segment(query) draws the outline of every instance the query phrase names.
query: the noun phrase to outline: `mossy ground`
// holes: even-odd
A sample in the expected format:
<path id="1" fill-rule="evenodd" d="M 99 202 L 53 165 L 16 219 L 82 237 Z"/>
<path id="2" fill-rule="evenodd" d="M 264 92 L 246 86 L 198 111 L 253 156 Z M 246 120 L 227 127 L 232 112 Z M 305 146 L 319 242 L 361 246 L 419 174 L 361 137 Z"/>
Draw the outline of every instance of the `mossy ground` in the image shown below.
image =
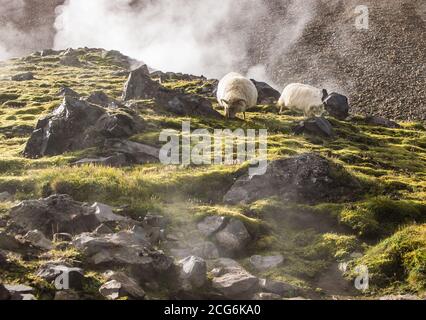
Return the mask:
<path id="1" fill-rule="evenodd" d="M 85 96 L 99 89 L 115 99 L 120 98 L 126 77 L 119 73 L 123 69 L 109 59 L 103 59 L 100 50 L 81 50 L 80 60 L 84 61 L 84 67 L 78 68 L 60 66 L 58 56 L 43 57 L 33 56 L 0 64 L 0 79 L 20 72 L 33 71 L 36 80 L 22 82 L 0 81 L 0 190 L 15 193 L 16 200 L 36 198 L 56 192 L 69 194 L 79 201 L 98 201 L 119 207 L 127 205 L 126 213 L 137 219 L 141 218 L 148 212 L 161 213 L 171 218 L 172 229 L 192 231 L 197 220 L 206 215 L 217 214 L 236 217 L 244 221 L 255 239 L 248 253 L 259 254 L 282 253 L 285 257 L 285 264 L 281 267 L 266 274 L 277 279 L 283 279 L 311 289 L 313 281 L 334 262 L 350 259 L 353 252 L 366 253 L 360 261 L 371 267 L 373 274 L 371 286 L 376 294 L 382 290 L 406 290 L 421 293 L 426 290 L 425 249 L 425 225 L 415 225 L 426 221 L 426 129 L 422 123 L 402 123 L 402 128 L 390 129 L 366 125 L 360 117 L 348 122 L 330 119 L 336 131 L 336 139 L 331 140 L 310 136 L 294 136 L 291 129 L 300 116 L 290 112 L 279 116 L 276 106 L 258 106 L 247 114 L 247 122 L 204 118 L 181 118 L 163 111 L 152 101 L 138 101 L 138 110 L 149 126 L 146 131 L 131 139 L 160 147 L 158 136 L 162 129 L 180 129 L 183 120 L 191 120 L 192 129 L 203 128 L 210 129 L 267 128 L 269 133 L 268 146 L 269 160 L 314 151 L 342 165 L 362 182 L 364 191 L 356 203 L 327 203 L 315 206 L 281 203 L 275 199 L 265 199 L 248 206 L 223 206 L 222 197 L 247 165 L 182 167 L 155 165 L 109 168 L 97 166 L 72 167 L 69 163 L 88 155 L 97 155 L 98 148 L 34 160 L 23 158 L 22 153 L 25 144 L 38 119 L 52 111 L 62 100 L 57 94 L 61 86 L 67 86 Z M 193 94 L 203 92 L 202 87 L 210 83 L 201 81 L 169 81 L 166 86 Z M 32 271 L 36 262 L 24 263 L 25 267 L 19 266 L 15 281 Z M 0 215 L 4 219 L 12 202 L 1 203 Z M 2 269 L 2 276 L 13 282 L 13 274 Z M 297 222 L 303 216 L 309 223 Z M 242 263 L 249 266 L 243 256 Z"/>

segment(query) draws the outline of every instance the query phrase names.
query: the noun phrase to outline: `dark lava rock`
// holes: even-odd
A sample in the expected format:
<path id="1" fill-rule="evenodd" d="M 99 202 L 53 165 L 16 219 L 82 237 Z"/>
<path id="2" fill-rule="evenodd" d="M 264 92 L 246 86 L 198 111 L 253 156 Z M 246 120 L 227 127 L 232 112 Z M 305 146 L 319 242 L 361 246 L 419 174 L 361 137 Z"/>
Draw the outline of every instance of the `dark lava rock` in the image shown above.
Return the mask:
<path id="1" fill-rule="evenodd" d="M 312 135 L 317 135 L 324 136 L 330 138 L 334 136 L 333 128 L 331 124 L 328 120 L 323 117 L 315 117 L 303 121 L 296 127 L 293 130 L 295 134 L 299 135 L 305 133 Z"/>
<path id="2" fill-rule="evenodd" d="M 131 72 L 127 81 L 124 87 L 124 91 L 122 97 L 123 101 L 126 101 L 134 99 L 149 99 L 156 96 L 161 86 L 156 82 L 152 80 L 149 76 L 148 66 L 144 65 L 139 68 Z"/>
<path id="3" fill-rule="evenodd" d="M 2 283 L 0 283 L 0 301 L 9 300 L 11 298 L 11 294 L 10 293 Z"/>
<path id="4" fill-rule="evenodd" d="M 105 109 L 82 100 L 78 100 L 69 96 L 65 96 L 63 103 L 50 115 L 38 121 L 36 128 L 27 143 L 24 152 L 25 156 L 31 158 L 58 155 L 68 151 L 73 151 L 92 147 L 103 144 L 106 139 L 111 138 L 121 138 L 128 137 L 140 131 L 143 127 L 142 120 L 137 115 L 126 112 L 108 113 Z"/>
<path id="5" fill-rule="evenodd" d="M 286 159 L 277 160 L 269 163 L 266 174 L 259 176 L 255 176 L 250 179 L 248 175 L 239 178 L 224 198 L 225 202 L 230 204 L 249 203 L 262 199 L 270 197 L 277 197 L 284 201 L 289 201 L 305 203 L 314 203 L 330 201 L 336 202 L 341 200 L 354 198 L 360 189 L 360 185 L 358 181 L 348 173 L 345 170 L 342 166 L 335 164 L 317 154 L 309 153 Z"/>
<path id="6" fill-rule="evenodd" d="M 278 101 L 281 95 L 279 91 L 276 90 L 266 83 L 264 82 L 259 82 L 253 79 L 251 79 L 251 80 L 256 87 L 258 91 L 258 104 L 272 104 Z"/>
<path id="7" fill-rule="evenodd" d="M 160 149 L 147 145 L 131 141 L 118 139 L 110 139 L 105 141 L 104 147 L 104 151 L 108 153 L 116 153 L 125 155 L 127 164 L 138 164 L 155 163 L 159 162 Z"/>
<path id="8" fill-rule="evenodd" d="M 95 92 L 94 92 L 88 97 L 85 100 L 90 103 L 104 107 L 117 107 L 121 104 L 119 102 L 109 97 L 102 91 L 97 91 Z"/>
<path id="9" fill-rule="evenodd" d="M 25 72 L 27 73 L 23 73 L 12 76 L 11 79 L 13 81 L 26 81 L 33 80 L 34 78 L 34 76 L 32 72 Z"/>
<path id="10" fill-rule="evenodd" d="M 349 115 L 349 113 L 350 107 L 348 98 L 345 96 L 334 92 L 325 97 L 323 101 L 326 110 L 329 114 L 337 119 L 342 120 L 346 119 Z"/>
<path id="11" fill-rule="evenodd" d="M 76 234 L 91 231 L 101 224 L 95 213 L 95 209 L 86 204 L 75 201 L 68 195 L 53 195 L 47 198 L 38 200 L 27 200 L 20 203 L 11 209 L 10 214 L 11 227 L 17 227 L 27 232 L 33 230 L 39 230 L 46 236 L 51 239 L 55 233 L 63 233 Z"/>
<path id="12" fill-rule="evenodd" d="M 370 125 L 379 126 L 383 127 L 396 129 L 402 127 L 397 123 L 395 122 L 382 117 L 374 116 L 368 116 L 370 117 L 366 117 L 365 122 Z"/>

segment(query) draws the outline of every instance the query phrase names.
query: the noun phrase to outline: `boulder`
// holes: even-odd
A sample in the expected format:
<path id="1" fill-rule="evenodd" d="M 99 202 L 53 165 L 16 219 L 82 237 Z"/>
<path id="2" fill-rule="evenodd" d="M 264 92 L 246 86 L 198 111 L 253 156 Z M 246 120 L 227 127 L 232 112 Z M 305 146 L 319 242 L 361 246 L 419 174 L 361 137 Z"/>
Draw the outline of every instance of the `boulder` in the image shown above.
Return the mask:
<path id="1" fill-rule="evenodd" d="M 65 96 L 62 104 L 50 115 L 38 121 L 37 125 L 26 145 L 24 152 L 25 156 L 31 158 L 58 155 L 68 151 L 74 151 L 101 145 L 107 138 L 123 138 L 128 137 L 141 130 L 143 126 L 142 121 L 139 117 L 126 112 L 114 113 L 109 113 L 103 108 L 69 96 Z"/>
<path id="2" fill-rule="evenodd" d="M 34 74 L 31 72 L 27 72 L 23 73 L 17 74 L 11 77 L 11 81 L 18 81 L 18 82 L 22 81 L 26 81 L 33 80 L 34 78 Z"/>
<path id="3" fill-rule="evenodd" d="M 77 92 L 66 86 L 62 86 L 57 95 L 62 97 L 69 96 L 78 99 L 80 98 L 80 96 Z"/>
<path id="4" fill-rule="evenodd" d="M 244 250 L 251 238 L 244 224 L 239 220 L 235 219 L 231 219 L 227 224 L 225 228 L 218 232 L 215 237 L 216 241 L 221 248 L 226 252 L 233 254 L 237 254 Z"/>
<path id="5" fill-rule="evenodd" d="M 8 251 L 15 251 L 19 250 L 24 247 L 23 246 L 20 242 L 10 235 L 2 231 L 0 231 L 0 249 Z"/>
<path id="6" fill-rule="evenodd" d="M 295 134 L 300 135 L 306 133 L 312 135 L 325 137 L 330 138 L 334 136 L 333 128 L 331 124 L 328 120 L 323 117 L 315 117 L 303 121 L 299 123 L 299 125 L 294 128 L 293 131 Z"/>
<path id="7" fill-rule="evenodd" d="M 28 232 L 26 233 L 28 234 L 24 235 L 23 239 L 29 242 L 34 246 L 40 249 L 45 250 L 49 250 L 53 249 L 53 245 L 51 240 L 47 239 L 43 233 L 38 230 L 33 230 Z"/>
<path id="8" fill-rule="evenodd" d="M 239 265 L 236 261 L 229 259 L 218 259 L 215 263 L 218 268 L 213 272 L 214 276 L 212 282 L 212 286 L 227 298 L 230 299 L 247 299 L 257 292 L 259 289 L 259 279 L 252 275 Z"/>
<path id="9" fill-rule="evenodd" d="M 225 196 L 224 201 L 229 204 L 245 204 L 271 197 L 277 197 L 283 201 L 289 201 L 307 203 L 330 202 L 342 201 L 346 199 L 355 199 L 360 190 L 360 184 L 358 180 L 345 171 L 343 167 L 328 160 L 314 153 L 308 153 L 289 158 L 277 160 L 270 162 L 268 166 L 267 171 L 264 175 L 249 178 L 248 173 L 244 175 L 235 182 L 233 186 Z"/>
<path id="10" fill-rule="evenodd" d="M 4 286 L 7 291 L 9 292 L 10 296 L 10 300 L 36 300 L 36 299 L 33 294 L 34 290 L 35 289 L 31 287 L 26 285 L 18 284 L 13 285 L 9 284 L 5 284 Z"/>
<path id="11" fill-rule="evenodd" d="M 201 234 L 206 237 L 210 237 L 224 227 L 226 222 L 226 218 L 225 217 L 217 216 L 211 216 L 204 218 L 201 222 L 197 224 L 197 227 Z"/>
<path id="12" fill-rule="evenodd" d="M 160 149 L 147 145 L 131 141 L 119 139 L 109 139 L 105 141 L 104 148 L 105 152 L 123 154 L 126 156 L 127 163 L 143 164 L 150 163 L 155 163 L 159 162 Z"/>
<path id="13" fill-rule="evenodd" d="M 397 123 L 393 121 L 382 117 L 374 116 L 368 116 L 370 117 L 366 117 L 365 122 L 370 125 L 384 127 L 394 129 L 400 128 L 401 126 Z"/>
<path id="14" fill-rule="evenodd" d="M 37 276 L 45 280 L 50 283 L 54 284 L 58 290 L 67 290 L 71 289 L 76 290 L 82 290 L 84 282 L 84 271 L 80 268 L 70 267 L 63 265 L 48 264 L 38 269 Z"/>
<path id="15" fill-rule="evenodd" d="M 132 71 L 129 76 L 127 81 L 125 84 L 123 93 L 122 100 L 125 101 L 136 99 L 151 99 L 157 95 L 161 87 L 158 83 L 152 80 L 149 76 L 149 71 L 147 66 L 143 65 L 137 69 Z"/>
<path id="16" fill-rule="evenodd" d="M 199 257 L 194 256 L 190 256 L 178 262 L 181 267 L 180 277 L 183 282 L 187 282 L 191 287 L 196 288 L 200 288 L 204 286 L 207 281 L 207 266 L 205 260 Z"/>
<path id="17" fill-rule="evenodd" d="M 271 280 L 269 279 L 261 279 L 259 283 L 262 291 L 275 294 L 280 296 L 287 297 L 294 297 L 298 295 L 298 289 L 292 285 L 289 284 L 284 282 Z"/>
<path id="18" fill-rule="evenodd" d="M 250 257 L 249 261 L 252 266 L 257 270 L 262 272 L 263 271 L 267 271 L 267 270 L 275 268 L 279 266 L 283 263 L 284 259 L 285 258 L 281 255 L 271 256 L 264 256 L 257 255 Z"/>
<path id="19" fill-rule="evenodd" d="M 271 86 L 264 82 L 259 82 L 253 79 L 251 79 L 251 80 L 256 87 L 258 92 L 258 104 L 272 104 L 276 103 L 279 99 L 281 95 L 281 93 L 273 88 Z"/>
<path id="20" fill-rule="evenodd" d="M 10 214 L 11 225 L 18 227 L 26 232 L 34 230 L 38 230 L 51 240 L 54 233 L 61 233 L 78 234 L 85 232 L 93 231 L 101 223 L 95 213 L 95 209 L 86 204 L 75 201 L 68 195 L 53 195 L 47 198 L 38 200 L 29 200 L 23 201 L 11 209 Z"/>
<path id="21" fill-rule="evenodd" d="M 349 105 L 349 101 L 347 97 L 343 95 L 333 92 L 326 97 L 323 102 L 326 110 L 331 116 L 336 118 L 340 120 L 342 120 L 346 119 L 349 115 L 350 106 Z"/>
<path id="22" fill-rule="evenodd" d="M 126 297 L 137 300 L 141 300 L 145 298 L 145 292 L 138 284 L 135 280 L 120 272 L 112 272 L 107 275 L 108 281 L 100 287 L 99 291 L 102 296 L 110 300 L 115 300 Z"/>
<path id="23" fill-rule="evenodd" d="M 94 211 L 95 214 L 97 218 L 101 223 L 115 221 L 124 221 L 128 220 L 127 218 L 116 214 L 113 212 L 113 208 L 107 205 L 101 203 L 95 202 L 91 207 Z"/>

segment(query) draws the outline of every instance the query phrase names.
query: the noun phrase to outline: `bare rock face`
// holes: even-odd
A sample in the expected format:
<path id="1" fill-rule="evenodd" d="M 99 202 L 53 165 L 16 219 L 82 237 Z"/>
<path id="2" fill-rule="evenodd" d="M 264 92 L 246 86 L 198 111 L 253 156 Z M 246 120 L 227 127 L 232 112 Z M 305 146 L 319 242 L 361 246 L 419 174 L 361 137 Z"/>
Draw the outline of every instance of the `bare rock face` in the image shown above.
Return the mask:
<path id="1" fill-rule="evenodd" d="M 69 96 L 65 96 L 63 103 L 50 115 L 38 121 L 36 128 L 27 143 L 24 152 L 24 156 L 32 158 L 57 155 L 69 151 L 73 151 L 87 148 L 99 145 L 109 138 L 119 138 L 128 137 L 142 129 L 143 127 L 142 119 L 130 112 L 109 113 L 103 108 Z"/>
<path id="2" fill-rule="evenodd" d="M 360 185 L 358 181 L 348 173 L 345 170 L 342 166 L 335 164 L 324 158 L 314 153 L 309 153 L 286 159 L 277 160 L 269 163 L 266 174 L 261 176 L 256 176 L 251 179 L 246 175 L 237 180 L 236 182 L 224 198 L 225 202 L 230 204 L 249 203 L 262 199 L 275 196 L 284 201 L 289 201 L 305 203 L 316 203 L 326 201 L 341 201 L 347 198 L 355 198 L 360 189 Z"/>
<path id="3" fill-rule="evenodd" d="M 101 223 L 97 216 L 95 207 L 91 207 L 86 204 L 75 201 L 68 195 L 53 195 L 47 198 L 38 200 L 26 200 L 11 209 L 10 214 L 12 227 L 17 227 L 25 231 L 38 230 L 51 240 L 54 233 L 68 233 L 73 235 L 94 230 Z"/>
<path id="4" fill-rule="evenodd" d="M 256 87 L 258 91 L 258 104 L 271 104 L 276 103 L 279 99 L 281 95 L 281 93 L 280 92 L 276 90 L 268 84 L 264 82 L 259 82 L 253 79 L 251 79 L 251 80 Z"/>

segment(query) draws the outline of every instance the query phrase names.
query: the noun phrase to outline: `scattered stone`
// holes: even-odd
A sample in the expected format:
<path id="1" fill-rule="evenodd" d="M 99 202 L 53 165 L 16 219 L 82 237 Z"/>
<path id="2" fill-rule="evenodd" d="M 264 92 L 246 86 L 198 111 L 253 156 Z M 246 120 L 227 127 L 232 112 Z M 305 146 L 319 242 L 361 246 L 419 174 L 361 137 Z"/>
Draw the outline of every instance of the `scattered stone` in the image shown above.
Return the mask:
<path id="1" fill-rule="evenodd" d="M 182 93 L 176 93 L 172 92 L 164 96 L 159 98 L 159 100 L 164 108 L 168 111 L 177 115 L 184 116 L 204 116 L 216 118 L 220 118 L 222 117 L 220 113 L 213 109 L 211 101 L 203 97 L 194 95 L 190 95 Z"/>
<path id="2" fill-rule="evenodd" d="M 224 227 L 226 221 L 226 217 L 216 216 L 211 216 L 207 217 L 201 222 L 197 225 L 198 229 L 202 234 L 203 236 L 208 237 L 212 236 L 214 234 Z"/>
<path id="3" fill-rule="evenodd" d="M 52 241 L 46 238 L 44 234 L 38 230 L 32 230 L 27 233 L 23 238 L 25 240 L 29 242 L 34 246 L 40 249 L 45 250 L 49 250 L 53 249 L 53 246 Z"/>
<path id="4" fill-rule="evenodd" d="M 184 282 L 188 282 L 193 288 L 202 288 L 207 281 L 207 268 L 205 260 L 199 257 L 194 256 L 190 256 L 180 261 L 179 263 L 181 266 L 181 278 Z"/>
<path id="5" fill-rule="evenodd" d="M 286 297 L 292 297 L 297 296 L 298 292 L 298 289 L 292 285 L 289 284 L 284 282 L 276 281 L 268 279 L 261 279 L 260 282 L 260 286 L 263 291 L 275 294 Z"/>
<path id="6" fill-rule="evenodd" d="M 23 73 L 15 75 L 11 77 L 11 81 L 29 81 L 34 79 L 34 74 L 31 72 L 25 72 L 27 73 Z"/>
<path id="7" fill-rule="evenodd" d="M 246 228 L 243 223 L 239 220 L 235 219 L 231 219 L 228 223 L 225 228 L 218 232 L 215 237 L 218 245 L 226 251 L 233 254 L 239 253 L 240 251 L 244 249 L 249 242 L 251 238 Z"/>
<path id="8" fill-rule="evenodd" d="M 395 122 L 382 117 L 374 116 L 370 116 L 365 118 L 365 120 L 367 124 L 371 125 L 378 126 L 395 129 L 400 128 L 402 127 L 397 123 Z"/>
<path id="9" fill-rule="evenodd" d="M 247 174 L 238 179 L 228 193 L 224 196 L 224 201 L 229 204 L 247 204 L 258 200 L 276 196 L 285 201 L 289 201 L 305 203 L 332 202 L 355 198 L 359 192 L 360 186 L 358 180 L 345 171 L 343 167 L 328 160 L 314 153 L 308 153 L 285 159 L 276 160 L 269 163 L 266 173 L 260 176 L 255 176 L 251 178 Z"/>
<path id="10" fill-rule="evenodd" d="M 216 262 L 220 269 L 216 274 L 212 281 L 213 287 L 223 294 L 226 298 L 233 299 L 241 299 L 248 298 L 258 291 L 259 287 L 259 279 L 249 273 L 235 261 L 230 259 L 218 259 Z"/>
<path id="11" fill-rule="evenodd" d="M 41 267 L 37 273 L 37 276 L 51 283 L 56 282 L 65 287 L 56 289 L 62 289 L 69 290 L 67 289 L 80 290 L 83 288 L 84 278 L 84 273 L 83 269 L 79 268 L 75 268 L 62 265 L 47 264 L 46 266 Z"/>
<path id="12" fill-rule="evenodd" d="M 15 300 L 31 301 L 37 300 L 37 298 L 32 294 L 20 294 L 19 297 L 20 298 Z"/>
<path id="13" fill-rule="evenodd" d="M 111 300 L 115 300 L 121 298 L 128 297 L 132 299 L 141 300 L 145 298 L 145 294 L 144 290 L 140 287 L 136 281 L 128 276 L 121 272 L 107 272 L 106 276 L 109 281 L 100 287 L 99 292 L 106 298 Z"/>
<path id="14" fill-rule="evenodd" d="M 259 271 L 267 271 L 267 270 L 275 268 L 279 266 L 283 263 L 284 259 L 285 258 L 281 255 L 273 256 L 262 256 L 257 255 L 250 257 L 250 259 L 249 260 L 253 267 Z"/>
<path id="15" fill-rule="evenodd" d="M 13 200 L 13 194 L 12 196 L 9 192 L 5 191 L 6 192 L 1 192 L 0 195 L 0 202 L 10 201 Z"/>
<path id="16" fill-rule="evenodd" d="M 68 195 L 53 195 L 47 198 L 38 200 L 29 200 L 23 201 L 11 209 L 10 214 L 12 225 L 17 226 L 26 231 L 38 230 L 44 234 L 47 238 L 52 238 L 54 233 L 68 233 L 73 235 L 92 231 L 101 224 L 95 212 L 95 209 L 90 207 L 86 204 L 75 201 Z"/>
<path id="17" fill-rule="evenodd" d="M 267 301 L 282 300 L 282 297 L 279 295 L 271 293 L 265 293 L 261 292 L 263 293 L 258 293 L 253 296 L 252 300 L 263 301 Z"/>
<path id="18" fill-rule="evenodd" d="M 281 93 L 273 88 L 271 86 L 264 82 L 259 82 L 253 79 L 251 79 L 251 80 L 256 87 L 258 92 L 258 104 L 272 104 L 276 103 L 279 99 L 281 95 Z"/>
<path id="19" fill-rule="evenodd" d="M 203 76 L 198 76 L 187 74 L 170 72 L 154 71 L 150 73 L 151 78 L 155 78 L 160 80 L 160 84 L 161 83 L 172 80 L 185 81 L 192 81 L 199 80 L 203 81 L 208 80 Z"/>
<path id="20" fill-rule="evenodd" d="M 341 120 L 345 120 L 349 115 L 350 106 L 349 105 L 349 101 L 347 97 L 343 95 L 333 92 L 327 96 L 323 102 L 326 110 L 329 114 L 337 119 Z"/>
<path id="21" fill-rule="evenodd" d="M 323 117 L 315 117 L 303 121 L 296 127 L 293 130 L 295 134 L 300 135 L 306 133 L 312 135 L 317 135 L 330 138 L 334 136 L 333 128 L 331 124 L 328 120 Z"/>
<path id="22" fill-rule="evenodd" d="M 73 163 L 71 164 L 77 166 L 90 165 L 98 165 L 108 167 L 122 167 L 128 165 L 128 161 L 126 155 L 119 153 L 116 154 L 108 157 L 92 158 L 84 158 Z"/>
<path id="23" fill-rule="evenodd" d="M 17 294 L 29 294 L 34 292 L 34 288 L 31 287 L 26 285 L 18 284 L 14 285 L 10 284 L 5 284 L 4 286 L 12 295 Z"/>

